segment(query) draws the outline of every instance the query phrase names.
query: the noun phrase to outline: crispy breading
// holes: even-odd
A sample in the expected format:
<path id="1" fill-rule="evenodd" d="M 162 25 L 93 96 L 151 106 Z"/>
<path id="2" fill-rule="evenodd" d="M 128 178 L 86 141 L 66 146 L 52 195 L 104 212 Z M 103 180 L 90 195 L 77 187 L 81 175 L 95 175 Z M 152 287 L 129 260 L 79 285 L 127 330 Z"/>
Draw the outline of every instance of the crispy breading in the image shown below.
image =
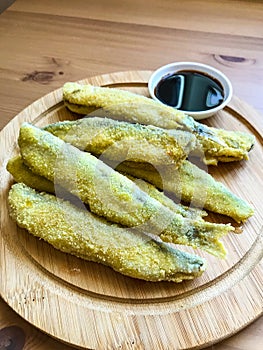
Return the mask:
<path id="1" fill-rule="evenodd" d="M 182 161 L 179 168 L 164 161 L 162 167 L 158 166 L 157 162 L 154 164 L 150 162 L 151 156 L 147 155 L 148 150 L 146 149 L 145 157 L 147 162 L 156 167 L 160 170 L 163 184 L 158 183 L 158 175 L 156 178 L 156 173 L 152 167 L 151 172 L 145 171 L 147 167 L 141 162 L 136 162 L 139 168 L 138 170 L 129 170 L 121 165 L 117 168 L 137 177 L 145 179 L 159 188 L 163 188 L 165 191 L 173 194 L 184 201 L 211 211 L 229 216 L 238 222 L 246 220 L 253 214 L 253 210 L 249 204 L 234 194 L 221 183 L 213 179 L 210 175 L 193 164 L 186 160 Z M 89 141 L 93 134 L 94 130 L 89 130 L 88 125 L 93 123 L 89 123 L 89 117 L 83 120 L 75 122 L 66 122 L 51 124 L 45 127 L 45 129 L 57 136 L 67 141 L 77 147 L 88 143 L 88 150 L 92 153 L 99 155 L 103 152 L 104 146 L 99 148 L 95 142 Z M 126 165 L 128 165 L 127 160 L 129 157 L 124 158 L 121 152 L 111 152 L 104 151 L 103 158 L 106 162 L 113 160 L 112 166 L 114 167 L 126 160 Z M 103 133 L 104 145 L 110 144 L 111 140 L 117 140 L 115 133 L 118 135 L 119 122 L 114 122 L 109 125 L 116 125 L 116 129 L 112 128 L 110 134 Z M 184 131 L 175 131 L 177 134 L 177 138 L 181 138 L 180 142 L 187 148 L 188 141 L 187 136 Z M 100 129 L 101 121 L 95 125 Z M 238 135 L 235 132 L 232 143 Z M 131 162 L 132 167 L 136 166 L 135 162 Z M 102 143 L 98 137 L 98 144 Z"/>
<path id="2" fill-rule="evenodd" d="M 232 218 L 237 222 L 241 222 L 246 220 L 253 215 L 254 211 L 250 204 L 237 196 L 221 183 L 215 180 L 212 176 L 189 161 L 185 160 L 178 170 L 172 166 L 162 167 L 160 175 L 149 164 L 126 162 L 119 165 L 116 169 L 120 171 L 145 180 L 167 193 L 173 194 L 185 202 L 195 206 L 204 208 L 210 211 L 228 216 Z"/>
<path id="3" fill-rule="evenodd" d="M 240 131 L 236 136 L 232 131 L 220 129 L 211 128 L 194 120 L 192 117 L 188 116 L 172 107 L 160 103 L 149 98 L 132 93 L 124 90 L 89 85 L 83 85 L 69 82 L 64 84 L 63 91 L 63 98 L 65 104 L 71 111 L 82 114 L 90 114 L 92 111 L 97 110 L 94 115 L 106 115 L 112 118 L 132 122 L 155 126 L 168 129 L 180 129 L 189 131 L 195 134 L 199 142 L 198 152 L 205 163 L 210 164 L 217 165 L 218 161 L 227 162 L 248 159 L 248 153 L 252 148 L 255 142 L 255 136 Z"/>
<path id="4" fill-rule="evenodd" d="M 142 190 L 162 204 L 174 212 L 183 216 L 183 217 L 202 220 L 202 217 L 207 216 L 207 213 L 203 210 L 197 209 L 199 208 L 190 207 L 183 205 L 180 203 L 175 203 L 172 199 L 165 195 L 163 191 L 158 190 L 155 186 L 146 181 L 142 179 L 131 176 L 132 175 L 125 174 L 126 176 L 136 183 L 137 186 Z"/>
<path id="5" fill-rule="evenodd" d="M 195 121 L 190 117 L 179 111 L 167 106 L 161 104 L 149 98 L 123 90 L 89 85 L 83 85 L 69 82 L 64 84 L 63 89 L 63 98 L 66 106 L 74 112 L 82 114 L 88 114 L 93 111 L 101 108 L 102 115 L 108 114 L 115 119 L 124 120 L 147 125 L 153 125 L 164 128 L 171 129 L 183 129 L 192 130 Z"/>
<path id="6" fill-rule="evenodd" d="M 208 139 L 198 136 L 197 138 L 201 145 L 200 149 L 201 151 L 201 157 L 205 164 L 210 165 L 216 165 L 220 162 L 228 162 L 244 160 L 249 160 L 249 155 L 248 157 L 249 152 L 253 147 L 255 143 L 255 139 L 254 135 L 248 133 L 237 131 L 232 131 L 210 127 L 210 130 L 216 135 L 220 141 L 221 139 L 221 144 L 216 144 L 214 140 Z"/>
<path id="7" fill-rule="evenodd" d="M 179 165 L 187 155 L 174 136 L 169 135 L 165 130 L 155 127 L 149 127 L 138 124 L 133 124 L 114 120 L 106 118 L 95 118 L 85 118 L 74 121 L 64 121 L 47 125 L 43 129 L 50 132 L 54 135 L 75 146 L 82 150 L 88 151 L 97 156 L 102 156 L 108 159 L 116 160 L 116 154 L 119 160 L 125 160 L 128 158 L 134 161 L 143 161 L 148 162 L 154 165 L 167 164 L 175 164 Z M 193 141 L 188 139 L 182 147 L 189 149 L 189 143 Z"/>
<path id="8" fill-rule="evenodd" d="M 19 183 L 12 186 L 8 199 L 11 217 L 21 227 L 26 229 L 32 234 L 44 240 L 57 249 L 84 259 L 104 264 L 125 275 L 149 281 L 170 281 L 179 282 L 200 276 L 206 268 L 205 260 L 200 257 L 177 250 L 164 243 L 157 242 L 149 237 L 107 222 L 84 209 L 77 208 L 69 202 L 61 200 L 50 194 L 39 193 L 23 184 Z"/>
<path id="9" fill-rule="evenodd" d="M 63 187 L 89 205 L 91 212 L 104 217 L 110 221 L 118 223 L 128 227 L 135 227 L 142 232 L 149 232 L 159 236 L 162 240 L 179 244 L 190 245 L 196 248 L 199 247 L 214 255 L 224 257 L 226 253 L 225 248 L 219 238 L 233 230 L 231 225 L 215 224 L 198 220 L 192 220 L 175 213 L 144 192 L 129 179 L 111 168 L 95 157 L 66 143 L 50 133 L 24 122 L 21 128 L 18 142 L 23 160 L 32 171 Z"/>
<path id="10" fill-rule="evenodd" d="M 55 194 L 54 183 L 41 176 L 36 174 L 31 171 L 28 166 L 25 165 L 21 156 L 21 154 L 10 159 L 7 164 L 7 169 L 12 175 L 15 181 L 23 183 L 30 187 L 35 189 L 39 191 L 42 191 Z M 158 190 L 155 186 L 141 179 L 135 178 L 129 175 L 125 175 L 131 180 L 136 183 L 137 186 L 153 198 L 157 200 L 165 206 L 172 210 L 174 212 L 183 216 L 184 217 L 188 217 L 194 219 L 203 219 L 201 218 L 207 215 L 206 212 L 197 208 L 190 208 L 181 204 L 182 203 L 176 203 L 162 192 Z M 58 195 L 59 194 L 63 195 L 63 189 L 56 191 Z"/>
<path id="11" fill-rule="evenodd" d="M 37 190 L 46 192 L 53 193 L 55 192 L 54 183 L 48 180 L 44 177 L 38 175 L 32 172 L 24 163 L 22 158 L 21 155 L 18 155 L 14 157 L 10 159 L 9 159 L 6 167 L 9 172 L 13 177 L 16 182 L 21 182 Z"/>

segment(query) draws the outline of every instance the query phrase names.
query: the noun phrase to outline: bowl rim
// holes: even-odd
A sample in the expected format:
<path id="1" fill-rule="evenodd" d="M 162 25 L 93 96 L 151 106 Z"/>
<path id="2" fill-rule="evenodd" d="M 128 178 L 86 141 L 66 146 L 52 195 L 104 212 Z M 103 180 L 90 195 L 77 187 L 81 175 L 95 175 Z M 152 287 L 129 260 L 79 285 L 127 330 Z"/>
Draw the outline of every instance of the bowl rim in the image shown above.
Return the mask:
<path id="1" fill-rule="evenodd" d="M 170 73 L 174 73 L 179 70 L 192 68 L 196 70 L 210 75 L 221 83 L 223 87 L 225 95 L 224 101 L 219 105 L 213 108 L 207 110 L 199 111 L 189 111 L 177 109 L 184 113 L 190 115 L 194 117 L 200 117 L 200 119 L 206 118 L 214 114 L 225 107 L 229 103 L 232 98 L 233 94 L 233 89 L 232 84 L 228 77 L 224 73 L 218 69 L 212 66 L 202 63 L 191 61 L 179 61 L 170 63 L 169 63 L 160 67 L 153 71 L 148 81 L 148 90 L 152 98 L 158 102 L 163 104 L 156 96 L 154 92 L 155 88 L 160 80 L 164 77 Z M 175 107 L 170 106 L 171 108 Z"/>

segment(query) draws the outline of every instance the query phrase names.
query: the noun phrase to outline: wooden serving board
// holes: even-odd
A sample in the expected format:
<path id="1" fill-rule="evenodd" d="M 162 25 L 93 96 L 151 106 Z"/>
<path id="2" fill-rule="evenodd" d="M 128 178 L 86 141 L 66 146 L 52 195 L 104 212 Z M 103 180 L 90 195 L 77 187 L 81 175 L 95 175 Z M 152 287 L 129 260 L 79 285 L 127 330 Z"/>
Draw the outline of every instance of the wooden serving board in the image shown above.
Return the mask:
<path id="1" fill-rule="evenodd" d="M 126 277 L 102 265 L 85 261 L 57 251 L 46 243 L 37 239 L 15 225 L 8 215 L 7 199 L 8 191 L 13 180 L 5 168 L 8 159 L 17 153 L 17 139 L 21 123 L 25 121 L 41 126 L 60 120 L 75 118 L 63 105 L 61 88 L 38 100 L 15 117 L 1 132 L 1 227 L 0 240 L 1 244 L 0 291 L 2 297 L 17 313 L 39 329 L 64 342 L 80 348 L 101 350 L 110 349 L 199 349 L 219 341 L 237 332 L 262 314 L 263 304 L 263 266 L 262 262 L 263 246 L 262 230 L 263 224 L 262 201 L 263 191 L 262 160 L 263 140 L 253 110 L 235 97 L 226 109 L 208 120 L 211 125 L 228 129 L 245 131 L 255 134 L 257 142 L 248 161 L 225 164 L 209 168 L 214 177 L 224 183 L 234 192 L 252 204 L 255 209 L 255 215 L 242 226 L 243 234 L 232 233 L 223 239 L 228 252 L 227 259 L 221 260 L 200 251 L 195 252 L 208 259 L 208 268 L 203 276 L 192 281 L 178 284 L 165 282 L 159 283 L 146 282 Z M 149 71 L 133 71 L 93 77 L 82 81 L 97 85 L 123 88 L 146 95 Z M 218 215 L 217 220 L 223 221 Z"/>

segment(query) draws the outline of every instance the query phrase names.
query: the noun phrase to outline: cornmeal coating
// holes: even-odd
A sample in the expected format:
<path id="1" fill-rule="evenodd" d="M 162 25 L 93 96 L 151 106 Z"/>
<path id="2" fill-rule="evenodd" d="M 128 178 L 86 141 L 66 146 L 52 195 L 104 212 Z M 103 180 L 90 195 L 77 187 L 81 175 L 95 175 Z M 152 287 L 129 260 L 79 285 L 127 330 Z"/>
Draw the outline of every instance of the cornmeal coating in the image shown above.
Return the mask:
<path id="1" fill-rule="evenodd" d="M 16 183 L 10 190 L 8 199 L 11 217 L 19 226 L 28 230 L 31 234 L 44 240 L 60 251 L 65 252 L 90 261 L 101 263 L 110 267 L 121 274 L 148 281 L 168 281 L 179 282 L 200 276 L 206 268 L 205 260 L 200 257 L 177 250 L 164 243 L 157 242 L 149 237 L 110 223 L 84 209 L 78 208 L 68 201 L 64 201 L 44 192 L 40 193 L 21 183 Z"/>
<path id="2" fill-rule="evenodd" d="M 199 247 L 216 256 L 224 257 L 226 253 L 223 243 L 218 239 L 233 230 L 232 225 L 215 224 L 198 220 L 191 220 L 173 212 L 143 191 L 130 180 L 87 152 L 82 151 L 66 143 L 50 133 L 24 122 L 20 129 L 19 142 L 21 154 L 26 165 L 35 173 L 44 177 L 67 190 L 72 194 L 78 197 L 85 203 L 89 205 L 90 211 L 111 221 L 129 227 L 135 227 L 142 232 L 149 232 L 160 237 L 164 241 L 192 246 L 196 248 Z"/>
<path id="3" fill-rule="evenodd" d="M 154 165 L 169 164 L 179 164 L 185 159 L 187 155 L 174 136 L 169 135 L 165 130 L 160 128 L 118 121 L 111 119 L 94 117 L 92 118 L 85 118 L 74 121 L 64 121 L 47 125 L 43 129 L 50 132 L 54 135 L 82 150 L 90 152 L 94 155 L 113 160 L 123 161 L 129 159 L 136 161 L 143 161 L 148 162 Z M 189 143 L 185 147 L 189 147 Z"/>
<path id="4" fill-rule="evenodd" d="M 63 85 L 63 97 L 65 105 L 72 111 L 81 114 L 89 114 L 95 110 L 102 109 L 95 114 L 101 113 L 104 117 L 108 114 L 111 118 L 133 122 L 148 125 L 154 125 L 162 128 L 171 129 L 182 129 L 191 130 L 194 126 L 194 120 L 182 112 L 161 104 L 149 98 L 133 93 L 124 90 L 111 88 L 94 86 L 89 84 L 85 85 L 81 85 L 77 83 L 68 82 Z"/>
<path id="5" fill-rule="evenodd" d="M 149 164 L 126 162 L 119 165 L 116 169 L 120 171 L 145 180 L 165 192 L 176 196 L 177 198 L 181 198 L 182 201 L 198 207 L 201 207 L 210 211 L 228 216 L 232 218 L 237 222 L 241 222 L 245 221 L 254 214 L 254 210 L 249 203 L 237 196 L 221 183 L 215 180 L 212 176 L 189 161 L 185 160 L 178 169 L 172 166 L 162 167 L 159 175 Z"/>
<path id="6" fill-rule="evenodd" d="M 210 127 L 211 132 L 220 140 L 220 143 L 216 143 L 213 139 L 205 138 L 197 135 L 197 138 L 200 144 L 201 157 L 205 164 L 210 165 L 216 165 L 220 162 L 228 162 L 245 160 L 249 160 L 249 152 L 253 147 L 255 143 L 255 139 L 254 135 L 248 133 L 237 131 L 232 131 Z"/>
<path id="7" fill-rule="evenodd" d="M 23 183 L 37 190 L 54 194 L 55 192 L 54 183 L 41 176 L 36 174 L 31 171 L 28 166 L 25 165 L 21 156 L 19 155 L 10 159 L 7 164 L 7 169 L 12 175 L 15 181 Z M 197 208 L 190 208 L 179 203 L 175 203 L 172 199 L 166 196 L 163 192 L 159 191 L 156 187 L 149 183 L 143 180 L 135 178 L 129 175 L 126 175 L 129 179 L 136 183 L 137 186 L 153 198 L 157 200 L 165 206 L 172 210 L 174 212 L 183 216 L 184 217 L 188 217 L 194 219 L 203 219 L 201 218 L 207 215 L 206 212 Z M 56 191 L 63 194 L 63 188 L 61 191 Z"/>
<path id="8" fill-rule="evenodd" d="M 46 192 L 53 193 L 55 192 L 54 183 L 46 179 L 45 177 L 37 175 L 38 174 L 33 173 L 23 161 L 21 155 L 18 155 L 14 157 L 10 159 L 9 159 L 6 167 L 9 172 L 13 177 L 15 181 L 19 183 L 20 182 L 26 184 L 26 185 L 38 190 Z"/>
<path id="9" fill-rule="evenodd" d="M 150 196 L 174 212 L 183 216 L 183 217 L 202 220 L 202 217 L 207 216 L 207 213 L 203 210 L 198 209 L 200 208 L 191 207 L 191 208 L 180 203 L 176 203 L 170 198 L 166 195 L 165 195 L 163 191 L 159 190 L 153 185 L 148 182 L 143 180 L 144 179 L 134 177 L 128 174 L 124 174 L 134 182 L 135 182 L 138 187 L 145 192 Z"/>
<path id="10" fill-rule="evenodd" d="M 65 105 L 72 111 L 81 114 L 89 114 L 92 112 L 97 115 L 108 116 L 114 119 L 124 120 L 130 122 L 156 126 L 161 128 L 170 129 L 181 129 L 194 133 L 200 145 L 195 149 L 206 164 L 216 165 L 219 161 L 223 162 L 238 161 L 244 159 L 248 159 L 248 152 L 252 149 L 255 142 L 255 137 L 247 133 L 230 131 L 213 128 L 207 126 L 194 120 L 193 118 L 174 108 L 163 104 L 149 98 L 123 90 L 89 85 L 81 85 L 77 83 L 67 82 L 63 88 L 63 97 Z"/>
<path id="11" fill-rule="evenodd" d="M 104 152 L 103 157 L 105 162 L 113 161 L 112 166 L 138 178 L 144 179 L 157 187 L 175 195 L 183 201 L 187 203 L 204 208 L 213 212 L 229 216 L 238 222 L 247 220 L 254 212 L 252 207 L 245 201 L 234 194 L 221 183 L 217 181 L 209 174 L 187 160 L 183 160 L 180 164 L 179 167 L 167 162 L 161 163 L 165 166 L 160 167 L 160 164 L 154 164 L 149 161 L 151 157 L 146 155 L 149 149 L 145 148 L 146 162 L 156 167 L 160 171 L 161 179 L 152 168 L 147 172 L 147 166 L 137 160 L 137 166 L 134 161 L 129 164 L 133 167 L 137 167 L 140 169 L 127 169 L 125 165 L 129 165 L 123 156 L 122 152 Z M 86 118 L 79 121 L 57 123 L 48 125 L 45 129 L 51 132 L 60 138 L 65 139 L 74 146 L 79 147 L 87 142 L 89 143 L 88 151 L 101 156 L 102 148 L 96 147 L 96 143 L 88 142 L 94 130 L 84 126 L 86 125 L 93 124 L 92 119 Z M 117 140 L 117 136 L 118 122 L 107 119 L 105 123 L 109 122 L 111 126 L 116 124 L 116 130 L 111 128 L 111 133 L 107 135 L 102 131 L 103 137 L 109 144 L 113 139 Z M 185 131 L 173 131 L 180 143 L 184 149 L 188 147 L 189 140 Z M 99 130 L 103 123 L 103 119 L 95 118 L 98 122 L 94 121 Z M 232 143 L 238 137 L 239 133 L 233 133 L 233 138 Z M 103 143 L 98 137 L 98 144 Z M 124 160 L 124 164 L 117 165 Z M 157 182 L 162 180 L 162 184 Z M 126 159 L 131 159 L 127 156 Z"/>

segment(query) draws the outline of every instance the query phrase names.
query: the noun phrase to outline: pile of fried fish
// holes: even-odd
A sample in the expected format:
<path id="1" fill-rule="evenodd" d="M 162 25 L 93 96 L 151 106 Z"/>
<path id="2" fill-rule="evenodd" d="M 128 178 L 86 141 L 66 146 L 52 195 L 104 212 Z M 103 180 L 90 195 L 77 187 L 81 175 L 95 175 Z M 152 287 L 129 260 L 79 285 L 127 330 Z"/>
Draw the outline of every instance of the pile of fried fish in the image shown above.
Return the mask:
<path id="1" fill-rule="evenodd" d="M 20 154 L 8 161 L 7 168 L 16 182 L 10 189 L 8 198 L 11 217 L 18 225 L 62 251 L 87 260 L 104 264 L 125 275 L 149 281 L 170 281 L 179 282 L 200 276 L 206 269 L 205 258 L 178 249 L 178 244 L 198 248 L 223 259 L 227 253 L 221 238 L 235 229 L 231 224 L 214 223 L 204 219 L 208 211 L 225 215 L 240 223 L 246 221 L 253 213 L 253 208 L 206 172 L 189 160 L 190 153 L 208 165 L 247 159 L 255 141 L 253 136 L 246 133 L 222 130 L 203 125 L 181 112 L 145 97 L 124 90 L 73 83 L 66 83 L 63 88 L 64 104 L 77 118 L 46 125 L 42 129 L 28 123 L 22 124 L 18 140 Z"/>

